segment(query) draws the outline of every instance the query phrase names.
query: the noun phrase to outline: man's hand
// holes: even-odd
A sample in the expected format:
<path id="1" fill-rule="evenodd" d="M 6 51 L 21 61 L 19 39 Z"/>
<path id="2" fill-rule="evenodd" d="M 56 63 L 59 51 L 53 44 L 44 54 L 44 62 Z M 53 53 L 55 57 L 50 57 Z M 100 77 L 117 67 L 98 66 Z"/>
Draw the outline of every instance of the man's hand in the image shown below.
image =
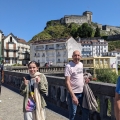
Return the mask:
<path id="1" fill-rule="evenodd" d="M 24 84 L 27 85 L 28 85 L 29 81 L 25 79 L 27 78 L 23 77 L 24 81 Z"/>
<path id="2" fill-rule="evenodd" d="M 75 105 L 78 105 L 79 104 L 78 100 L 76 96 L 74 96 L 73 95 L 72 100 Z"/>
<path id="3" fill-rule="evenodd" d="M 85 82 L 87 85 L 90 81 L 90 79 L 86 78 L 85 81 Z"/>
<path id="4" fill-rule="evenodd" d="M 4 83 L 4 80 L 2 78 L 1 82 Z"/>

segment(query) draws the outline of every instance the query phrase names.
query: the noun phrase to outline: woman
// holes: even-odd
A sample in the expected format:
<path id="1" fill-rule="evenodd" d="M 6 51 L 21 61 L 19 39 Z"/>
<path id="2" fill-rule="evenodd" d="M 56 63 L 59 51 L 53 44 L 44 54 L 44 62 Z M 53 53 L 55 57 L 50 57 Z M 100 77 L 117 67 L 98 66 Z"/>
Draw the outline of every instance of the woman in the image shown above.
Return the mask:
<path id="1" fill-rule="evenodd" d="M 45 109 L 46 103 L 43 96 L 45 94 L 47 94 L 48 89 L 48 85 L 45 75 L 36 71 L 38 71 L 38 63 L 34 61 L 31 61 L 28 65 L 29 75 L 25 78 L 24 76 L 24 81 L 22 83 L 20 88 L 20 92 L 24 97 L 23 104 L 24 120 L 45 120 Z"/>

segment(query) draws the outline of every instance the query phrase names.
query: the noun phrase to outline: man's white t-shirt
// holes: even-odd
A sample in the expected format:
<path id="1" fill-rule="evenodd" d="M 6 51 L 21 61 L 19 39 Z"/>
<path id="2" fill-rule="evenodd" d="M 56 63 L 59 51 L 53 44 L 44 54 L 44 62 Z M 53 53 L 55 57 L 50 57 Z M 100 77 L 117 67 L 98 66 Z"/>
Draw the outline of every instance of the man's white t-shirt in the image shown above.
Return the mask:
<path id="1" fill-rule="evenodd" d="M 72 89 L 74 93 L 82 93 L 83 91 L 84 82 L 83 75 L 83 65 L 80 61 L 78 64 L 75 64 L 75 63 L 71 61 L 71 62 L 68 63 L 65 68 L 65 76 L 70 76 L 70 82 Z"/>

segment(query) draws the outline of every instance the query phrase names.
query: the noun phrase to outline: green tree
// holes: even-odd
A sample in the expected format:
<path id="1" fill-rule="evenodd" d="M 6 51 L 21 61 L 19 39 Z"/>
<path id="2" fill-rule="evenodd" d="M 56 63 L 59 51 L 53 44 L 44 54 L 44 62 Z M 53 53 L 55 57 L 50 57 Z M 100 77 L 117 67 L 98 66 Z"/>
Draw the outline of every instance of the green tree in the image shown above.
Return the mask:
<path id="1" fill-rule="evenodd" d="M 77 32 L 79 25 L 75 23 L 71 23 L 68 27 L 70 30 L 70 34 L 73 38 L 77 38 L 78 35 Z"/>
<path id="2" fill-rule="evenodd" d="M 83 23 L 78 29 L 77 32 L 79 36 L 80 37 L 82 38 L 87 37 L 85 38 L 90 37 L 92 36 L 93 29 L 87 24 L 87 23 Z"/>
<path id="3" fill-rule="evenodd" d="M 118 77 L 118 76 L 114 71 L 113 73 L 112 69 L 96 69 L 97 79 L 99 81 L 109 83 L 116 83 L 116 81 Z"/>
<path id="4" fill-rule="evenodd" d="M 115 46 L 113 45 L 108 45 L 108 51 L 112 51 L 115 50 Z"/>
<path id="5" fill-rule="evenodd" d="M 100 29 L 97 27 L 99 26 L 97 26 L 94 37 L 100 37 Z"/>
<path id="6" fill-rule="evenodd" d="M 71 36 L 73 36 L 73 38 L 77 38 L 78 34 L 77 33 L 77 29 L 72 29 L 70 32 Z"/>

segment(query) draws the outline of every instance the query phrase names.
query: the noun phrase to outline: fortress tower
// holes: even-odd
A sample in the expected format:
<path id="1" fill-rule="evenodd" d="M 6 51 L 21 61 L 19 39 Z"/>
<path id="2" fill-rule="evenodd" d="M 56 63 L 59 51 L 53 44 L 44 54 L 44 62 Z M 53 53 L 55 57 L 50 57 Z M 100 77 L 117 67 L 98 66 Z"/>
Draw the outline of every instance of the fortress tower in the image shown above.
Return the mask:
<path id="1" fill-rule="evenodd" d="M 87 16 L 88 23 L 91 23 L 92 21 L 92 14 L 94 14 L 90 11 L 86 11 L 82 13 L 84 14 L 82 15 Z"/>

